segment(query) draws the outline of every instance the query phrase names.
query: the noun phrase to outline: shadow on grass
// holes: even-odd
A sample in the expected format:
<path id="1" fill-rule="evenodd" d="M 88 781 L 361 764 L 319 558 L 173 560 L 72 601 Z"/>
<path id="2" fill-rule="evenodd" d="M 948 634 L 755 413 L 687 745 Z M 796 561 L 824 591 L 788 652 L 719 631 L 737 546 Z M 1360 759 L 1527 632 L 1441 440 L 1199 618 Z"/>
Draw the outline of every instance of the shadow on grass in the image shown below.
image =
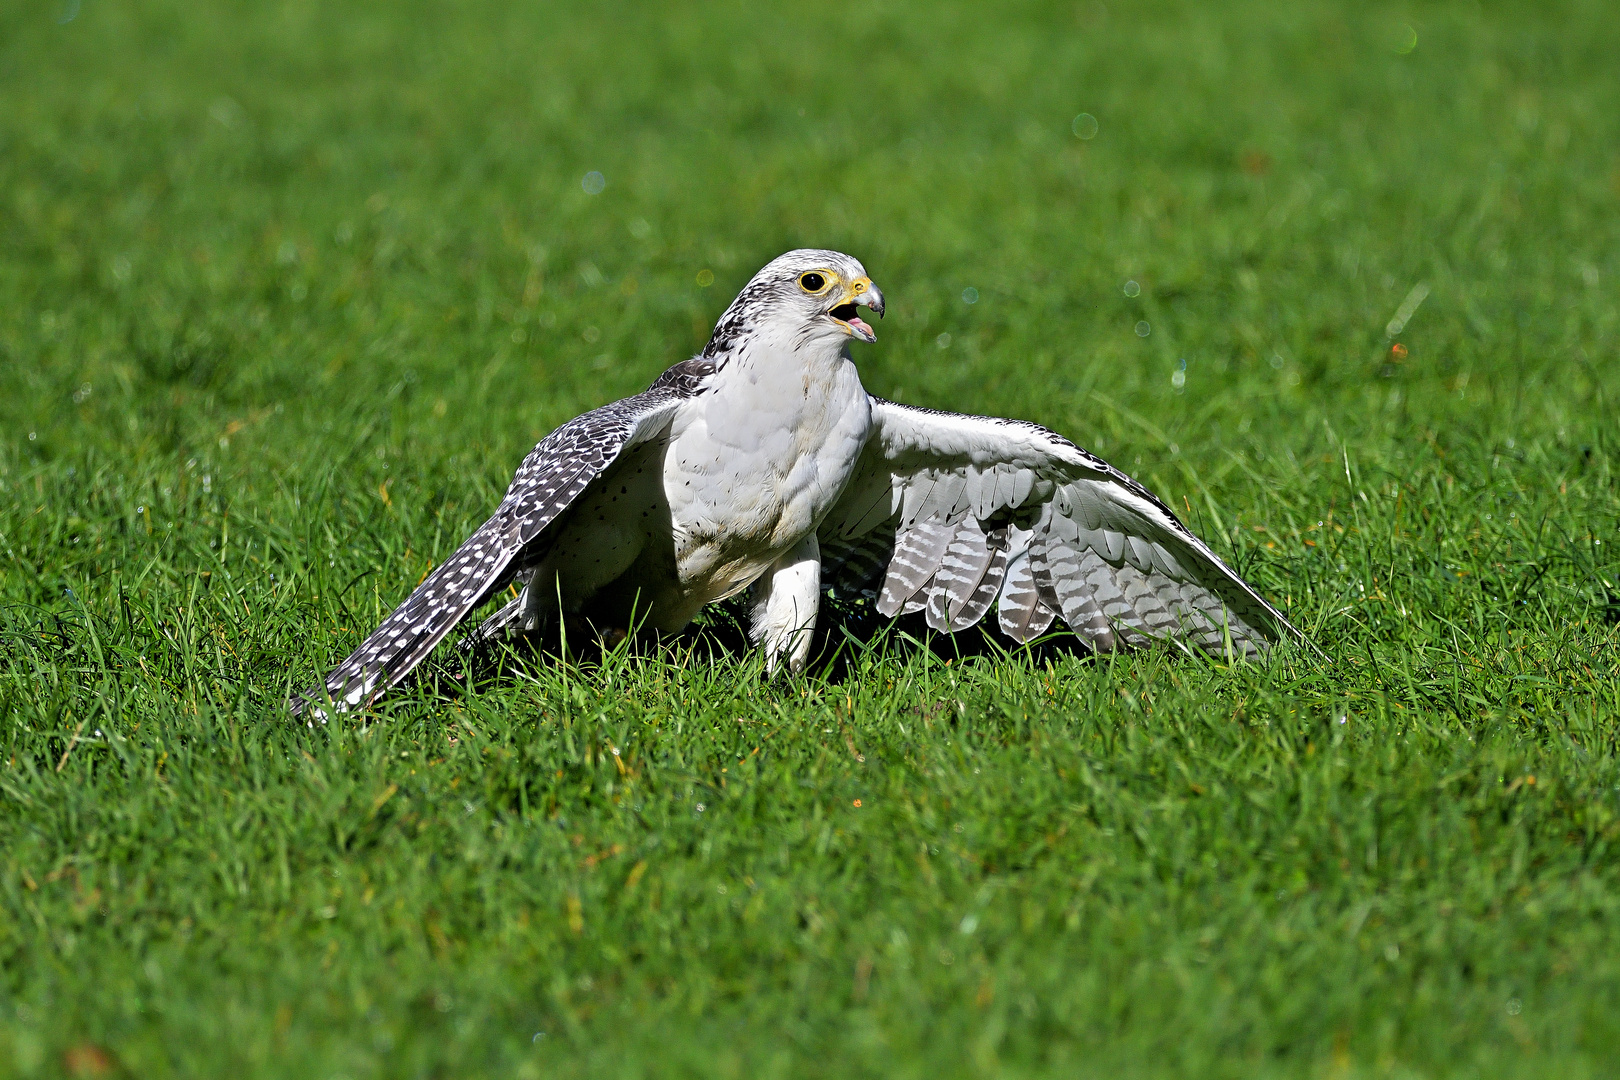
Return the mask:
<path id="1" fill-rule="evenodd" d="M 526 666 L 569 664 L 583 673 L 598 669 L 612 652 L 623 649 L 640 656 L 677 655 L 698 663 L 734 662 L 760 653 L 747 635 L 748 613 L 742 600 L 710 605 L 696 622 L 677 635 L 659 635 L 649 632 L 609 641 L 589 631 L 571 630 L 566 640 L 557 627 L 481 643 L 430 665 L 412 679 L 434 679 L 444 700 L 453 700 L 468 683 L 487 689 L 511 680 L 513 663 Z M 922 613 L 889 618 L 878 614 L 868 603 L 833 602 L 822 605 L 806 675 L 836 685 L 858 676 L 860 669 L 880 656 L 904 659 L 924 652 L 954 663 L 977 657 L 1004 659 L 1010 654 L 1025 656 L 1035 665 L 1067 658 L 1092 658 L 1095 654 L 1073 634 L 1059 629 L 1023 646 L 995 630 L 994 614 L 975 626 L 951 635 L 931 629 Z"/>

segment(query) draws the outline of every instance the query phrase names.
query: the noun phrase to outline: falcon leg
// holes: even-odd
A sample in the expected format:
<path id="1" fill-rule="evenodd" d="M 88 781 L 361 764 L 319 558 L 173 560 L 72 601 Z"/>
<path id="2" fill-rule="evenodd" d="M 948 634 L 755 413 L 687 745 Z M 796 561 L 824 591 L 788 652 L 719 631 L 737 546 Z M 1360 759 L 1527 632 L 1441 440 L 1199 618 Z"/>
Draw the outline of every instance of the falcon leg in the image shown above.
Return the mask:
<path id="1" fill-rule="evenodd" d="M 482 623 L 472 632 L 460 639 L 457 646 L 464 651 L 486 643 L 504 634 L 511 625 L 520 621 L 526 600 L 526 594 L 520 593 Z"/>
<path id="2" fill-rule="evenodd" d="M 752 614 L 751 638 L 765 647 L 767 671 L 773 674 L 784 661 L 792 672 L 802 671 L 809 656 L 820 600 L 820 566 L 819 547 L 815 534 L 811 533 L 769 568 L 751 588 Z"/>

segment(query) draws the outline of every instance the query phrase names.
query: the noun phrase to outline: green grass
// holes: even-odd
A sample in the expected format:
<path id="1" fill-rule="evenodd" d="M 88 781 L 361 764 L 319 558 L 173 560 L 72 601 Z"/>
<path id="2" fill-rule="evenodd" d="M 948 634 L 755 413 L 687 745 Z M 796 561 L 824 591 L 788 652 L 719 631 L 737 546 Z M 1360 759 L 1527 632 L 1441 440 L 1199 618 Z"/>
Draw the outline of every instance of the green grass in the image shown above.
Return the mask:
<path id="1" fill-rule="evenodd" d="M 66 3 L 12 10 L 0 47 L 0 1075 L 349 1077 L 762 1076 L 1605 1076 L 1620 1057 L 1620 676 L 1617 670 L 1620 120 L 1612 3 L 1308 4 L 803 5 Z M 770 256 L 799 245 L 837 246 L 864 260 L 896 315 L 857 356 L 869 389 L 906 402 L 1034 418 L 1147 481 L 1290 613 L 1325 652 L 1233 667 L 1159 650 L 1089 662 L 1069 654 L 961 657 L 890 641 L 847 651 L 848 669 L 770 683 L 753 655 L 676 650 L 572 668 L 531 656 L 460 693 L 452 657 L 371 714 L 312 729 L 288 721 L 281 701 L 337 660 L 493 507 L 518 460 L 543 432 L 694 352 L 732 293 Z M 1429 291 L 1392 356 L 1385 325 L 1420 282 Z"/>

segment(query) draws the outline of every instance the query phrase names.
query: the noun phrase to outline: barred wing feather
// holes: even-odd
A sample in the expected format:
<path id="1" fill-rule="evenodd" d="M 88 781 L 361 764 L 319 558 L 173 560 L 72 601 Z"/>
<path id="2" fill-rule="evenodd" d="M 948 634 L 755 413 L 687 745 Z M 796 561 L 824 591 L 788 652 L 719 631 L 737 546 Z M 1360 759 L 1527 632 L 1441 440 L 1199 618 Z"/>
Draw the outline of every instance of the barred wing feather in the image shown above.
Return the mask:
<path id="1" fill-rule="evenodd" d="M 645 392 L 586 413 L 554 430 L 525 457 L 497 510 L 389 616 L 317 688 L 289 702 L 294 715 L 313 705 L 317 710 L 329 698 L 339 710 L 366 704 L 402 680 L 466 616 L 512 582 L 525 563 L 525 549 L 541 541 L 542 535 L 597 478 L 608 474 L 626 448 L 665 435 L 680 403 L 695 391 L 677 375 L 679 365 Z"/>
<path id="2" fill-rule="evenodd" d="M 1029 642 L 1059 619 L 1097 651 L 1171 638 L 1213 653 L 1255 654 L 1283 637 L 1303 638 L 1282 614 L 1237 575 L 1145 488 L 1101 459 L 1047 429 L 1021 421 L 936 412 L 873 398 L 874 430 L 844 496 L 822 523 L 818 536 L 834 588 L 872 596 L 885 616 L 921 610 L 934 630 L 955 631 L 977 623 L 995 605 L 1000 629 L 1016 640 Z"/>

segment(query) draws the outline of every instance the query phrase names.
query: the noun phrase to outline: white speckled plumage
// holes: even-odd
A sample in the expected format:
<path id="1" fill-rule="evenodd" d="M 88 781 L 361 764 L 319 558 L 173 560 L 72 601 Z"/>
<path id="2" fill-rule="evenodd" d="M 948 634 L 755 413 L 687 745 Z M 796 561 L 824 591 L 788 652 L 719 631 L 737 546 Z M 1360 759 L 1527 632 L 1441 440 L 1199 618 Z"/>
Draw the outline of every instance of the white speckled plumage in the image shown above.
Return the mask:
<path id="1" fill-rule="evenodd" d="M 1139 484 L 1060 436 L 1030 423 L 909 408 L 867 395 L 845 347 L 850 340 L 876 340 L 855 309 L 883 310 L 883 297 L 858 261 L 842 253 L 809 249 L 790 252 L 760 270 L 726 311 L 702 354 L 671 368 L 645 392 L 590 412 L 553 431 L 526 457 L 496 512 L 313 692 L 291 702 L 295 712 L 359 706 L 399 682 L 461 619 L 515 581 L 525 588 L 472 635 L 482 640 L 510 626 L 531 629 L 559 613 L 583 615 L 603 629 L 640 621 L 657 631 L 678 631 L 705 605 L 752 586 L 753 630 L 771 666 L 803 667 L 824 586 L 871 595 L 885 614 L 922 610 L 933 628 L 951 632 L 975 624 L 995 606 L 1000 628 L 1018 641 L 1032 640 L 1059 618 L 1095 649 L 1171 637 L 1213 652 L 1251 653 L 1297 631 Z"/>

